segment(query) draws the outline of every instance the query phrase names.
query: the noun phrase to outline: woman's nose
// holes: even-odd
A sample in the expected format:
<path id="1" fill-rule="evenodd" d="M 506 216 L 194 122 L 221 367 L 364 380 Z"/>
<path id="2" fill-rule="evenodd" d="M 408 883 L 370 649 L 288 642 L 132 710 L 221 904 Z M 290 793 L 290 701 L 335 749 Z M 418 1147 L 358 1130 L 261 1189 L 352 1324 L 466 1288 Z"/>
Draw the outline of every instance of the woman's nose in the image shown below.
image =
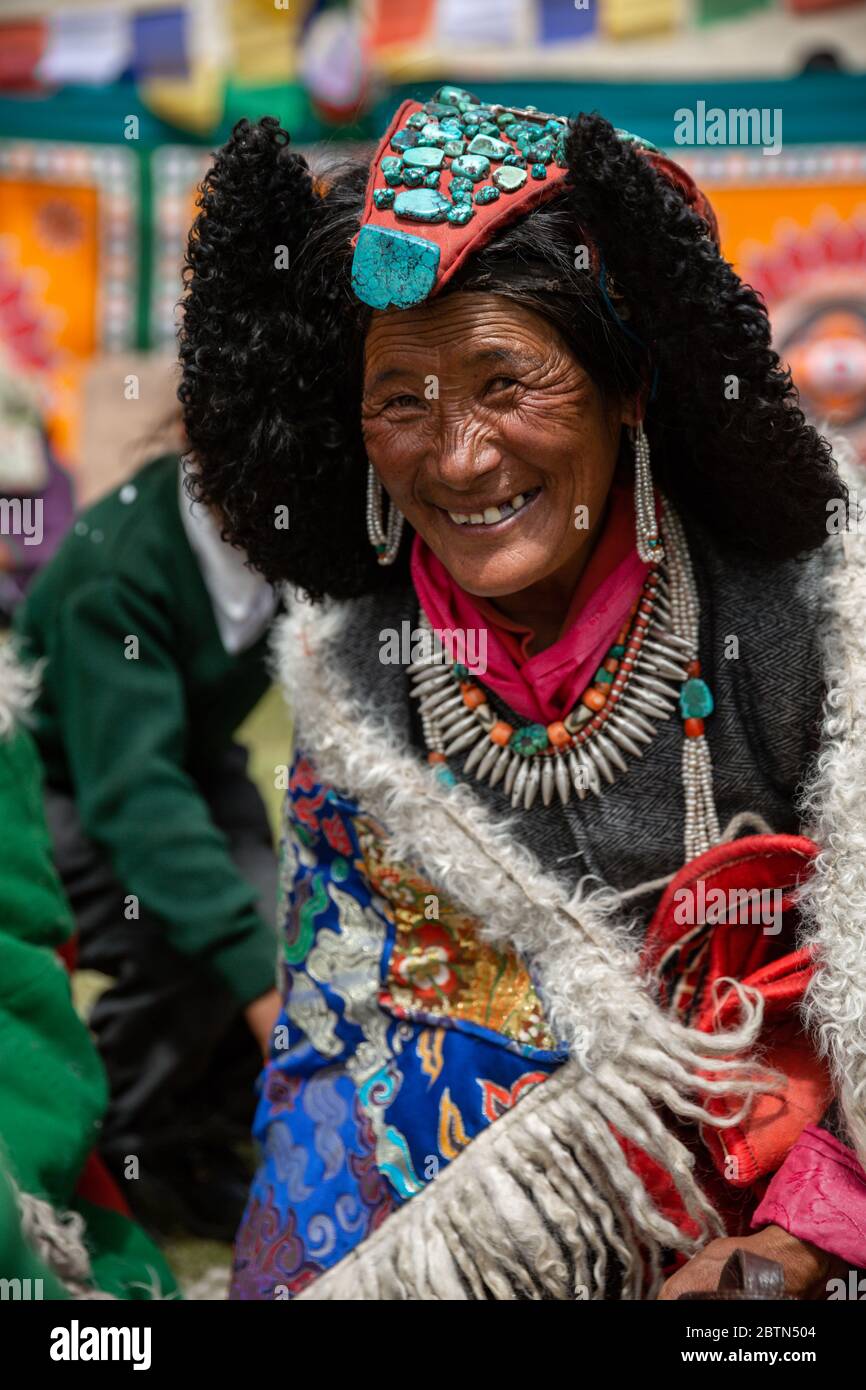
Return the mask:
<path id="1" fill-rule="evenodd" d="M 438 447 L 435 469 L 440 482 L 455 491 L 468 492 L 475 488 L 480 480 L 497 469 L 501 461 L 501 453 L 493 441 L 479 436 L 477 432 L 463 427 L 448 429 Z"/>

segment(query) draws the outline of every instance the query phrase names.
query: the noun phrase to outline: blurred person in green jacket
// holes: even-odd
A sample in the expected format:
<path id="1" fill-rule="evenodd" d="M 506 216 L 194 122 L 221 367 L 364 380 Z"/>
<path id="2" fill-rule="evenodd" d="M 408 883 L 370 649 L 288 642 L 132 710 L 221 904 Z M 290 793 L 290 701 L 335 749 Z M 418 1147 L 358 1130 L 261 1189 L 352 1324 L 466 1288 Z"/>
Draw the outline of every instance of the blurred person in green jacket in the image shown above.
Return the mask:
<path id="1" fill-rule="evenodd" d="M 279 1007 L 275 983 L 276 856 L 264 805 L 246 770 L 246 753 L 232 737 L 267 689 L 267 631 L 276 606 L 274 592 L 221 537 L 217 519 L 187 498 L 180 458 L 172 454 L 155 460 L 80 516 L 56 555 L 34 582 L 15 622 L 23 656 L 43 663 L 41 691 L 35 709 L 35 733 L 46 769 L 46 810 L 57 866 L 78 927 L 78 964 L 112 977 L 90 1017 L 112 1090 L 100 1148 L 116 1177 L 139 1176 L 125 1187 L 137 1213 L 160 1230 L 182 1225 L 200 1235 L 230 1239 L 245 1202 L 248 1171 L 235 1146 L 248 1137 L 257 1075 Z"/>
<path id="2" fill-rule="evenodd" d="M 58 953 L 72 935 L 75 926 L 52 861 L 52 849 L 44 817 L 39 759 L 35 744 L 21 723 L 36 687 L 14 659 L 10 645 L 0 646 L 0 1281 L 0 1298 L 176 1297 L 176 1286 L 160 1252 L 131 1219 L 122 1198 L 93 1155 L 109 1093 L 104 1069 L 87 1029 L 73 1007 L 69 978 Z"/>

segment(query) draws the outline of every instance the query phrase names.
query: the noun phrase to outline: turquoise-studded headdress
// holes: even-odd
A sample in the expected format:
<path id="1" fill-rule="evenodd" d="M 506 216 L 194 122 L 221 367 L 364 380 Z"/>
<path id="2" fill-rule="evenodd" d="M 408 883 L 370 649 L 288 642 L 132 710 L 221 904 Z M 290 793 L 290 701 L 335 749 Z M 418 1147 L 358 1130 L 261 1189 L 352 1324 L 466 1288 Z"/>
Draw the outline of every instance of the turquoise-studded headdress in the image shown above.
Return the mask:
<path id="1" fill-rule="evenodd" d="M 372 161 L 361 227 L 355 241 L 351 283 L 358 298 L 375 309 L 407 308 L 436 295 L 467 258 L 506 225 L 561 192 L 569 169 L 565 150 L 569 129 L 566 117 L 482 102 L 461 88 L 446 85 L 428 102 L 405 101 L 398 110 Z M 718 235 L 712 210 L 688 174 L 646 140 L 622 130 L 619 137 L 631 141 L 677 187 L 687 203 L 706 220 L 716 241 Z"/>

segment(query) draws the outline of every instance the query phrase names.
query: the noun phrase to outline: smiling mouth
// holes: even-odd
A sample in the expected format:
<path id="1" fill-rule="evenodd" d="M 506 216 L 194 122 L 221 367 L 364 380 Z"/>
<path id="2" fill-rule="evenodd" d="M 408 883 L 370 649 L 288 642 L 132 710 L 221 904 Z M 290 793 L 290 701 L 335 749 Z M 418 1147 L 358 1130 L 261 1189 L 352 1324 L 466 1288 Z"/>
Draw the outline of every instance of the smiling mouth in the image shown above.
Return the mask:
<path id="1" fill-rule="evenodd" d="M 446 514 L 455 525 L 477 529 L 492 528 L 513 518 L 525 509 L 541 493 L 541 487 L 535 487 L 525 492 L 516 494 L 505 502 L 496 506 L 490 506 L 478 512 L 464 513 L 449 510 Z"/>

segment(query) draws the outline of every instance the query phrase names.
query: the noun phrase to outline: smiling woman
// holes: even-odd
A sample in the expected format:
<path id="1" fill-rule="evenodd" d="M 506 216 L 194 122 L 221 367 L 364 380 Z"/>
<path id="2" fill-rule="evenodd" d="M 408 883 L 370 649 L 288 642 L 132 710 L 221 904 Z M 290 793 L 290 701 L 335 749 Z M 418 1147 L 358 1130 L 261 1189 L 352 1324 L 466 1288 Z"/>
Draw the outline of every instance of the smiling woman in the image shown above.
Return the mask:
<path id="1" fill-rule="evenodd" d="M 223 515 L 227 534 L 268 578 L 296 592 L 276 649 L 299 740 L 286 801 L 283 881 L 285 1001 L 262 1083 L 256 1130 L 264 1155 L 236 1246 L 236 1298 L 665 1298 L 711 1285 L 734 1243 L 780 1260 L 793 1296 L 819 1296 L 835 1261 L 866 1263 L 866 1253 L 830 1213 L 866 1201 L 866 1063 L 855 1021 L 866 1014 L 866 870 L 856 854 L 866 773 L 861 625 L 866 573 L 828 537 L 827 512 L 848 498 L 826 442 L 803 419 L 790 378 L 771 349 L 764 305 L 720 256 L 714 213 L 687 174 L 652 146 L 594 116 L 566 118 L 490 104 L 447 86 L 432 101 L 401 106 L 369 167 L 338 170 L 322 188 L 273 120 L 240 124 L 205 181 L 189 249 L 180 388 L 199 495 Z M 703 921 L 674 909 L 700 886 L 749 902 L 749 889 L 785 889 L 782 919 L 767 935 L 751 920 Z M 415 631 L 407 667 L 382 660 L 382 634 Z M 823 1061 L 798 1023 L 799 1010 L 826 1043 Z M 801 1201 L 804 1165 L 823 1216 Z M 289 536 L 273 523 L 289 507 Z"/>
<path id="2" fill-rule="evenodd" d="M 555 639 L 576 584 L 597 539 L 618 455 L 623 423 L 636 424 L 636 408 L 604 396 L 555 329 L 537 313 L 495 293 L 453 293 L 422 307 L 374 315 L 366 340 L 361 419 L 366 454 L 394 504 L 464 591 L 498 599 L 504 614 L 522 617 L 533 630 L 556 621 Z M 592 524 L 584 530 L 574 527 L 576 507 L 585 506 Z"/>

